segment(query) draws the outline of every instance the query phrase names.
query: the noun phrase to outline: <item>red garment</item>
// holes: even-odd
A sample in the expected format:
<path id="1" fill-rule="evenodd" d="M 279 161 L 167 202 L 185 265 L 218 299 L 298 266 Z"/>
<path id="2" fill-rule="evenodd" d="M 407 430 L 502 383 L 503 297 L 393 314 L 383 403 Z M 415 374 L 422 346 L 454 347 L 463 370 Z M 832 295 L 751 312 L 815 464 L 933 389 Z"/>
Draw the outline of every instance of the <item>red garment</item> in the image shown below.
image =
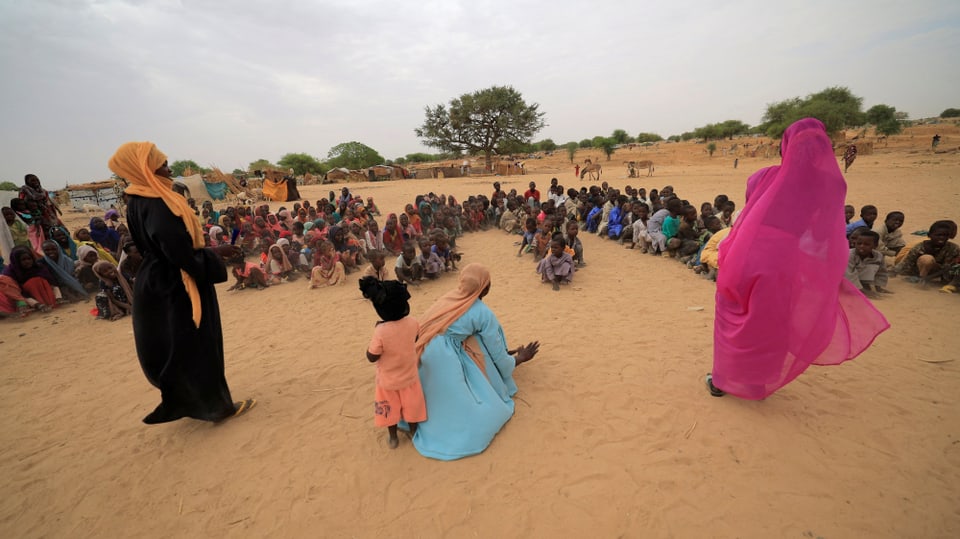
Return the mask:
<path id="1" fill-rule="evenodd" d="M 21 287 L 25 295 L 32 298 L 45 305 L 52 306 L 56 306 L 56 299 L 52 287 L 48 281 L 42 277 L 37 276 L 26 281 Z"/>
<path id="2" fill-rule="evenodd" d="M 538 202 L 540 201 L 540 194 L 539 190 L 533 189 L 534 190 L 528 189 L 523 196 L 525 201 L 529 200 L 531 197 Z"/>

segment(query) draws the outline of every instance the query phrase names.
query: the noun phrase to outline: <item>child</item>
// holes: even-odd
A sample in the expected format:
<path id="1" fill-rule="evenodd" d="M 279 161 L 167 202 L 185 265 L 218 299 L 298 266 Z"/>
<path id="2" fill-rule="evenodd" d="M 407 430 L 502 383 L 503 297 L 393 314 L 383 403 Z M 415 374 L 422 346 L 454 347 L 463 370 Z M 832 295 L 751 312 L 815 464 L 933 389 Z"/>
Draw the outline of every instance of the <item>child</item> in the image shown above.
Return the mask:
<path id="1" fill-rule="evenodd" d="M 114 321 L 132 313 L 133 293 L 125 279 L 111 263 L 104 261 L 97 261 L 93 266 L 93 271 L 100 280 L 100 293 L 105 295 L 107 300 L 109 319 Z"/>
<path id="2" fill-rule="evenodd" d="M 875 205 L 867 205 L 862 207 L 859 220 L 846 224 L 846 233 L 849 238 L 851 232 L 857 228 L 864 227 L 871 229 L 873 228 L 873 224 L 878 216 L 878 211 Z"/>
<path id="3" fill-rule="evenodd" d="M 867 296 L 874 299 L 878 297 L 877 293 L 890 293 L 883 288 L 887 285 L 888 277 L 884 263 L 884 255 L 877 250 L 880 235 L 872 231 L 864 231 L 859 234 L 854 247 L 850 251 L 845 277 Z"/>
<path id="4" fill-rule="evenodd" d="M 345 269 L 331 241 L 325 240 L 319 244 L 314 256 L 314 266 L 311 272 L 310 289 L 327 286 L 339 285 L 344 283 Z"/>
<path id="5" fill-rule="evenodd" d="M 534 247 L 534 261 L 538 262 L 547 256 L 550 249 L 550 245 L 553 237 L 553 231 L 552 233 L 553 223 L 551 218 L 541 226 L 536 235 Z"/>
<path id="6" fill-rule="evenodd" d="M 389 276 L 387 271 L 385 268 L 385 256 L 383 251 L 377 250 L 372 250 L 367 252 L 367 257 L 370 263 L 361 276 L 361 278 L 368 277 L 372 277 L 380 281 L 388 280 Z"/>
<path id="7" fill-rule="evenodd" d="M 432 251 L 432 245 L 429 239 L 422 237 L 418 240 L 421 253 L 419 259 L 424 272 L 425 277 L 432 280 L 439 278 L 443 270 L 444 264 L 438 255 Z"/>
<path id="8" fill-rule="evenodd" d="M 420 261 L 416 255 L 416 250 L 413 242 L 406 242 L 403 246 L 395 264 L 395 273 L 399 282 L 419 285 L 419 281 L 423 279 L 423 268 Z"/>
<path id="9" fill-rule="evenodd" d="M 886 256 L 894 257 L 905 247 L 906 243 L 903 238 L 901 229 L 905 218 L 903 212 L 895 211 L 887 214 L 883 223 L 876 225 L 872 230 L 878 233 L 880 238 L 880 243 L 877 249 Z"/>
<path id="10" fill-rule="evenodd" d="M 561 235 L 557 235 L 550 241 L 550 254 L 542 259 L 538 265 L 537 269 L 537 273 L 541 275 L 541 282 L 552 282 L 553 291 L 559 291 L 561 282 L 567 284 L 571 283 L 573 274 L 575 270 L 573 259 L 570 254 L 564 251 L 566 245 Z"/>
<path id="11" fill-rule="evenodd" d="M 523 237 L 517 256 L 519 257 L 526 251 L 528 252 L 534 248 L 537 231 L 537 222 L 536 218 L 532 216 L 528 216 L 525 221 Z"/>
<path id="12" fill-rule="evenodd" d="M 246 262 L 242 256 L 238 256 L 232 261 L 233 265 L 232 273 L 236 280 L 235 284 L 228 289 L 228 291 L 241 290 L 249 286 L 262 290 L 268 286 L 263 272 L 257 264 Z"/>
<path id="13" fill-rule="evenodd" d="M 576 221 L 568 221 L 566 224 L 566 234 L 563 238 L 566 246 L 574 251 L 573 258 L 577 267 L 582 267 L 586 265 L 583 256 L 583 246 L 581 241 L 578 237 L 579 228 Z"/>
<path id="14" fill-rule="evenodd" d="M 457 271 L 456 261 L 459 257 L 459 255 L 453 252 L 446 234 L 439 233 L 434 236 L 434 244 L 431 249 L 443 262 L 444 271 Z"/>
<path id="15" fill-rule="evenodd" d="M 415 434 L 419 423 L 427 419 L 425 402 L 418 371 L 418 358 L 414 347 L 420 326 L 415 318 L 408 316 L 410 309 L 408 301 L 410 295 L 405 284 L 397 281 L 381 281 L 369 276 L 359 280 L 359 285 L 364 297 L 370 299 L 381 320 L 377 322 L 365 356 L 371 362 L 376 363 L 375 416 L 375 426 L 388 428 L 390 449 L 398 447 L 397 424 L 401 418 L 409 424 L 411 437 Z"/>
<path id="16" fill-rule="evenodd" d="M 640 248 L 640 252 L 646 254 L 652 247 L 652 240 L 647 231 L 647 223 L 649 219 L 649 210 L 646 204 L 638 204 L 636 216 L 632 224 L 632 233 L 630 249 L 639 244 Z"/>
<path id="17" fill-rule="evenodd" d="M 269 247 L 268 252 L 268 256 L 264 268 L 269 284 L 278 284 L 287 281 L 293 271 L 293 267 L 290 262 L 286 254 L 280 245 L 274 244 Z"/>
<path id="18" fill-rule="evenodd" d="M 951 266 L 960 255 L 960 246 L 948 240 L 956 235 L 957 225 L 953 221 L 944 220 L 933 222 L 928 231 L 928 239 L 911 248 L 897 266 L 895 270 L 897 274 L 903 275 L 908 282 L 914 282 L 927 281 L 939 276 L 943 282 L 950 281 L 944 271 Z"/>

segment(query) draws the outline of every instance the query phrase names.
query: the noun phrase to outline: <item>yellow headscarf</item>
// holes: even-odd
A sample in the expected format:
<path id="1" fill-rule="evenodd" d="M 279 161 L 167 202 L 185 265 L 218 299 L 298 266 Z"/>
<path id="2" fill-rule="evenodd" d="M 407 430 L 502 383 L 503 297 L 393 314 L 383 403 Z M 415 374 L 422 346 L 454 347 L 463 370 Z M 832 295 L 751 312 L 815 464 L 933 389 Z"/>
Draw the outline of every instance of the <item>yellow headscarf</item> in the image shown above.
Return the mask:
<path id="1" fill-rule="evenodd" d="M 156 175 L 155 171 L 168 159 L 152 142 L 131 142 L 122 145 L 109 161 L 108 166 L 116 175 L 131 183 L 125 190 L 127 194 L 150 198 L 160 198 L 172 213 L 183 220 L 186 229 L 191 237 L 194 249 L 200 249 L 205 246 L 202 227 L 184 197 L 172 190 L 172 180 Z M 193 323 L 199 328 L 202 313 L 199 293 L 195 280 L 185 271 L 181 269 L 182 280 L 191 302 Z"/>

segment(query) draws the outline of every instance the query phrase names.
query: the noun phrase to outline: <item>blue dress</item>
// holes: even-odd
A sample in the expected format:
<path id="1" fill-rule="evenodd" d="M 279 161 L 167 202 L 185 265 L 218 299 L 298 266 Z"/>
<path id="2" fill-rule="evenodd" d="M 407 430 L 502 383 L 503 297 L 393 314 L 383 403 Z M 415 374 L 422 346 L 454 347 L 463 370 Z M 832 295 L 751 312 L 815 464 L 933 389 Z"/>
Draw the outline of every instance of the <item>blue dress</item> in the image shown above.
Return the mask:
<path id="1" fill-rule="evenodd" d="M 453 460 L 480 453 L 485 449 L 514 412 L 513 395 L 518 391 L 512 376 L 516 361 L 508 352 L 502 328 L 493 312 L 482 301 L 478 300 L 442 334 L 433 338 L 423 351 L 419 372 L 427 408 L 427 421 L 420 423 L 413 439 L 414 447 L 424 456 L 441 460 Z M 484 354 L 486 376 L 463 349 L 462 342 L 471 336 L 475 336 Z"/>

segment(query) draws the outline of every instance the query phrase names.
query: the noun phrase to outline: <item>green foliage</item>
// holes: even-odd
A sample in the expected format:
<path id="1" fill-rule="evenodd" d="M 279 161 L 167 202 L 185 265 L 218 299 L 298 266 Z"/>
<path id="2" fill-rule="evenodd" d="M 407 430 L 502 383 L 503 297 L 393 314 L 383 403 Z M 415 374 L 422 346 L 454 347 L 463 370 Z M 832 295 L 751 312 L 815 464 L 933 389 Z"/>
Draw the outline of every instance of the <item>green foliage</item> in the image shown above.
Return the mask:
<path id="1" fill-rule="evenodd" d="M 592 148 L 593 146 L 591 139 L 583 139 L 578 143 L 580 148 Z"/>
<path id="2" fill-rule="evenodd" d="M 600 136 L 596 136 L 591 139 L 591 147 L 594 148 L 602 149 L 602 145 L 604 141 L 608 140 L 607 137 Z M 608 139 L 611 140 L 613 139 Z"/>
<path id="3" fill-rule="evenodd" d="M 249 171 L 260 170 L 267 168 L 278 168 L 267 160 L 262 158 L 252 162 L 251 162 L 248 168 Z"/>
<path id="4" fill-rule="evenodd" d="M 331 168 L 335 168 L 360 169 L 383 163 L 384 159 L 373 149 L 359 142 L 353 141 L 339 144 L 329 150 L 325 164 Z"/>
<path id="5" fill-rule="evenodd" d="M 326 173 L 330 168 L 325 166 L 318 159 L 305 153 L 288 153 L 282 157 L 277 163 L 281 168 L 288 169 L 293 169 L 295 175 L 299 176 L 307 173 L 321 175 Z"/>
<path id="6" fill-rule="evenodd" d="M 539 104 L 526 104 L 521 94 L 509 86 L 495 86 L 463 95 L 450 101 L 448 110 L 443 104 L 425 108 L 426 117 L 423 125 L 415 129 L 415 133 L 428 146 L 451 152 L 485 153 L 488 167 L 493 153 L 507 154 L 521 146 L 529 143 L 533 136 L 545 126 L 544 113 L 538 111 Z"/>
<path id="7" fill-rule="evenodd" d="M 173 177 L 183 176 L 184 171 L 189 167 L 195 173 L 205 173 L 210 172 L 210 169 L 206 169 L 200 166 L 194 160 L 180 160 L 173 162 L 170 166 Z"/>
<path id="8" fill-rule="evenodd" d="M 639 133 L 635 140 L 638 143 L 654 142 L 658 142 L 664 140 L 660 135 L 653 133 Z"/>
<path id="9" fill-rule="evenodd" d="M 960 109 L 956 108 L 946 108 L 940 115 L 941 118 L 951 118 L 960 117 Z"/>
<path id="10" fill-rule="evenodd" d="M 748 125 L 738 120 L 728 120 L 723 122 L 714 124 L 709 124 L 697 128 L 692 132 L 693 138 L 701 138 L 706 140 L 728 138 L 732 139 L 736 135 L 748 133 L 750 129 Z"/>
<path id="11" fill-rule="evenodd" d="M 680 135 L 680 139 L 684 141 L 693 140 L 691 139 L 697 138 L 696 134 L 693 132 L 685 132 Z"/>
<path id="12" fill-rule="evenodd" d="M 19 191 L 20 188 L 12 182 L 8 181 L 0 182 L 0 191 Z"/>
<path id="13" fill-rule="evenodd" d="M 615 144 L 625 144 L 633 141 L 632 139 L 626 131 L 622 129 L 615 129 L 612 134 L 610 138 L 614 140 Z"/>
<path id="14" fill-rule="evenodd" d="M 231 172 L 234 176 L 246 174 L 244 173 L 246 172 L 240 169 L 235 169 Z"/>
<path id="15" fill-rule="evenodd" d="M 600 148 L 604 153 L 609 161 L 611 157 L 615 151 L 616 141 L 612 138 L 598 137 L 594 139 L 595 147 Z M 595 139 L 600 139 L 599 141 Z"/>
<path id="16" fill-rule="evenodd" d="M 578 148 L 578 144 L 572 141 L 565 144 L 564 146 L 567 152 L 569 159 L 571 163 L 574 161 L 575 155 Z"/>
<path id="17" fill-rule="evenodd" d="M 883 104 L 879 104 L 870 108 L 866 113 L 866 121 L 876 126 L 877 132 L 883 135 L 893 135 L 902 132 L 902 125 L 898 118 L 898 114 L 895 107 Z"/>
<path id="18" fill-rule="evenodd" d="M 710 157 L 712 157 L 717 148 L 717 146 L 715 142 L 709 142 L 706 146 L 706 148 Z"/>
<path id="19" fill-rule="evenodd" d="M 790 124 L 805 117 L 813 117 L 823 122 L 828 133 L 833 134 L 847 127 L 863 125 L 866 119 L 862 109 L 862 98 L 854 95 L 845 87 L 830 87 L 820 92 L 809 95 L 803 99 L 797 97 L 768 105 L 763 124 L 765 133 L 774 138 L 779 138 Z"/>
<path id="20" fill-rule="evenodd" d="M 407 154 L 404 158 L 406 162 L 414 163 L 423 162 L 433 162 L 441 160 L 441 154 L 429 154 L 420 152 Z"/>
<path id="21" fill-rule="evenodd" d="M 667 138 L 668 141 L 677 142 L 681 141 L 681 136 L 679 135 L 672 135 Z"/>
<path id="22" fill-rule="evenodd" d="M 398 157 L 392 161 L 398 165 L 402 165 L 406 164 L 406 158 L 402 157 Z"/>
<path id="23" fill-rule="evenodd" d="M 557 149 L 557 144 L 551 139 L 546 139 L 535 144 L 538 151 L 553 151 Z"/>

